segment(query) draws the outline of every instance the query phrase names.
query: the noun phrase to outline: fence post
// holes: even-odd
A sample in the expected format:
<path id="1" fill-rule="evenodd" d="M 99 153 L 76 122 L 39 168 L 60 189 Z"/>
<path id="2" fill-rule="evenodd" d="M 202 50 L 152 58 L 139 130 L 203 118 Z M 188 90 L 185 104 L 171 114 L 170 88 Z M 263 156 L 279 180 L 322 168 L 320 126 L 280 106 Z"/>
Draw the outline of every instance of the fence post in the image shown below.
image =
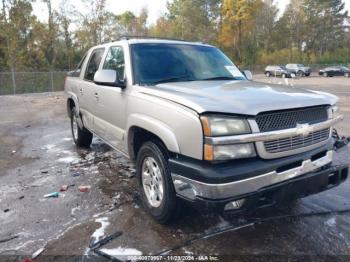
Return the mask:
<path id="1" fill-rule="evenodd" d="M 14 96 L 16 93 L 16 86 L 15 73 L 12 67 L 11 69 L 11 76 L 12 80 L 13 92 Z"/>
<path id="2" fill-rule="evenodd" d="M 53 71 L 50 70 L 50 76 L 51 88 L 51 92 L 55 91 L 54 90 L 53 81 Z"/>

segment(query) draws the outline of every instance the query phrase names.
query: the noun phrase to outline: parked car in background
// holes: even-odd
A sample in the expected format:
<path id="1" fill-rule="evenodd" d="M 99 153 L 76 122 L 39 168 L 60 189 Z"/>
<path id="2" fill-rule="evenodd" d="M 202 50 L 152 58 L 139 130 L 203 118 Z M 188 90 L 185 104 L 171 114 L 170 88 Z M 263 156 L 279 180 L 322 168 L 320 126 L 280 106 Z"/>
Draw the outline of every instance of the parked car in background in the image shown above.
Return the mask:
<path id="1" fill-rule="evenodd" d="M 320 70 L 319 73 L 320 76 L 329 77 L 337 76 L 341 76 L 350 77 L 350 69 L 344 66 L 331 66 L 333 67 L 328 67 Z"/>
<path id="2" fill-rule="evenodd" d="M 307 67 L 302 64 L 288 64 L 287 63 L 286 68 L 294 73 L 299 76 L 310 76 L 312 71 L 310 67 Z"/>
<path id="3" fill-rule="evenodd" d="M 284 66 L 278 65 L 270 65 L 265 68 L 265 74 L 267 77 L 274 76 L 279 76 L 283 78 L 289 78 L 291 77 L 293 72 L 289 70 Z"/>

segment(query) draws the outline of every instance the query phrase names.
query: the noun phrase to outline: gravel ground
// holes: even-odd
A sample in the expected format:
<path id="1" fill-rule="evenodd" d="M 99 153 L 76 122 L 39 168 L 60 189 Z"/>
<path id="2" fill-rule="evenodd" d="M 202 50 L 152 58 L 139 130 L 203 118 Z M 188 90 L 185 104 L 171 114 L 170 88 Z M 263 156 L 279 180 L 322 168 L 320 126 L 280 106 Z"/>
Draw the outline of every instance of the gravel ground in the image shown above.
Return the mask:
<path id="1" fill-rule="evenodd" d="M 89 248 L 90 243 L 120 230 L 123 234 L 103 246 L 103 252 L 122 258 L 125 254 L 141 255 L 158 254 L 168 249 L 167 255 L 220 255 L 220 261 L 249 261 L 253 259 L 284 260 L 323 260 L 350 261 L 350 213 L 338 213 L 333 211 L 350 209 L 350 180 L 340 186 L 326 192 L 300 200 L 292 205 L 262 210 L 243 216 L 225 217 L 202 214 L 188 207 L 184 207 L 184 217 L 175 225 L 166 227 L 156 223 L 143 211 L 138 196 L 133 164 L 96 138 L 90 150 L 77 150 L 72 141 L 65 106 L 65 101 L 62 93 L 39 94 L 0 97 L 0 261 L 14 261 L 13 257 L 30 257 L 36 252 L 40 254 L 35 261 L 106 261 Z M 346 120 L 338 126 L 340 133 L 350 135 L 350 79 L 310 77 L 290 80 L 287 84 L 330 92 L 340 96 L 340 106 Z M 342 152 L 336 155 L 336 163 L 350 163 L 349 148 L 345 148 Z M 44 195 L 59 190 L 62 185 L 69 185 L 68 190 L 60 194 L 58 198 L 44 198 Z M 285 84 L 284 79 L 267 78 L 262 75 L 256 75 L 254 80 Z M 79 192 L 78 187 L 85 185 L 92 186 L 88 192 Z M 332 211 L 333 212 L 303 216 L 307 214 Z"/>

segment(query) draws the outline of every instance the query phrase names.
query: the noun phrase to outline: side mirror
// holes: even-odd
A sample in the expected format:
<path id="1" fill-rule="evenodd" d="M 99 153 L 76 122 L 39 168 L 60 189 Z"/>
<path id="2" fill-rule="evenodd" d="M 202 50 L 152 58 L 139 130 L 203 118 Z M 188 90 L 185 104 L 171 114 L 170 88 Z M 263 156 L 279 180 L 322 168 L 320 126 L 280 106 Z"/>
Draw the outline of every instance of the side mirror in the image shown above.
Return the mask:
<path id="1" fill-rule="evenodd" d="M 253 76 L 251 71 L 247 70 L 243 70 L 245 71 L 243 72 L 247 79 L 247 80 L 252 81 L 253 80 Z"/>
<path id="2" fill-rule="evenodd" d="M 105 69 L 96 71 L 94 77 L 94 83 L 98 85 L 110 86 L 115 87 L 125 88 L 126 86 L 124 81 L 122 81 L 118 80 L 118 76 L 117 71 L 113 70 Z"/>

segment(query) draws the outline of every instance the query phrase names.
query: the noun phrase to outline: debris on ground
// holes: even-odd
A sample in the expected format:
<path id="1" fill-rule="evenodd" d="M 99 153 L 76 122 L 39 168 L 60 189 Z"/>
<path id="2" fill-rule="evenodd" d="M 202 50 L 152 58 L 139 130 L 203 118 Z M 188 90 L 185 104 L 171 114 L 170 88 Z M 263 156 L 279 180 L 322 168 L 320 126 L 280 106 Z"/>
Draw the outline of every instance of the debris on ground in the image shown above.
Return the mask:
<path id="1" fill-rule="evenodd" d="M 25 195 L 24 197 L 23 195 L 18 198 L 20 200 L 24 199 Z"/>
<path id="2" fill-rule="evenodd" d="M 117 232 L 106 237 L 100 240 L 95 242 L 95 239 L 93 238 L 89 246 L 89 248 L 93 250 L 93 249 L 97 249 L 105 245 L 114 239 L 122 235 L 124 233 L 121 231 L 117 231 Z"/>
<path id="3" fill-rule="evenodd" d="M 18 235 L 13 235 L 15 236 L 10 236 L 6 238 L 2 239 L 0 239 L 0 243 L 4 243 L 12 240 L 18 238 Z"/>
<path id="4" fill-rule="evenodd" d="M 54 192 L 44 195 L 45 198 L 55 198 L 59 197 L 59 192 Z"/>
<path id="5" fill-rule="evenodd" d="M 42 174 L 47 174 L 48 173 L 48 169 L 42 169 L 40 170 Z"/>
<path id="6" fill-rule="evenodd" d="M 7 209 L 4 210 L 4 213 L 6 213 L 10 211 L 11 210 L 7 208 Z"/>
<path id="7" fill-rule="evenodd" d="M 72 174 L 73 177 L 77 177 L 81 175 L 80 174 L 79 172 L 76 172 Z"/>
<path id="8" fill-rule="evenodd" d="M 88 192 L 91 188 L 91 186 L 79 186 L 79 188 L 78 188 L 80 192 Z"/>
<path id="9" fill-rule="evenodd" d="M 15 154 L 16 152 L 16 150 L 14 150 L 10 153 Z"/>
<path id="10" fill-rule="evenodd" d="M 36 257 L 37 258 L 45 249 L 44 248 L 40 248 L 40 249 L 33 253 L 31 258 L 32 258 L 34 261 Z"/>
<path id="11" fill-rule="evenodd" d="M 61 186 L 59 191 L 62 192 L 64 192 L 68 190 L 69 186 L 67 185 L 63 185 Z"/>

